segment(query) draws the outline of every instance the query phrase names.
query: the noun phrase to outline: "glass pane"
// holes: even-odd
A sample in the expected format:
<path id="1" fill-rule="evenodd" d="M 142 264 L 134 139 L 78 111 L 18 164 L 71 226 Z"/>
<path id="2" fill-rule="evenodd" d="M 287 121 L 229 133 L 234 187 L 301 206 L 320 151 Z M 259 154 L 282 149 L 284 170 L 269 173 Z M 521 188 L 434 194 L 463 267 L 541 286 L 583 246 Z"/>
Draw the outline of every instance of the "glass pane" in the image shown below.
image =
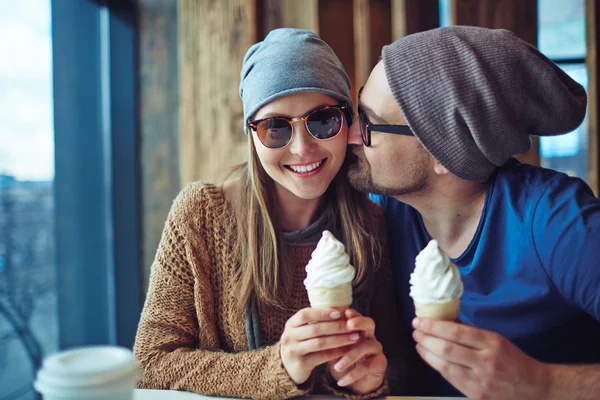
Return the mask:
<path id="1" fill-rule="evenodd" d="M 588 131 L 587 114 L 586 117 L 581 125 L 574 131 L 565 135 L 550 137 L 540 137 L 540 153 L 542 166 L 564 172 L 571 175 L 587 180 L 588 156 Z M 586 64 L 572 64 L 568 65 L 558 65 L 587 90 L 587 84 L 588 78 Z"/>
<path id="2" fill-rule="evenodd" d="M 57 350 L 57 318 L 54 267 L 53 223 L 53 190 L 54 164 L 53 135 L 51 32 L 50 0 L 0 1 L 0 108 L 0 399 L 38 399 L 31 386 L 35 372 L 44 356 Z"/>
<path id="3" fill-rule="evenodd" d="M 552 59 L 579 59 L 584 58 L 586 54 L 585 23 L 585 0 L 538 0 L 538 47 L 542 53 Z"/>
<path id="4" fill-rule="evenodd" d="M 444 27 L 452 25 L 451 24 L 451 0 L 439 0 L 439 15 L 440 27 Z"/>

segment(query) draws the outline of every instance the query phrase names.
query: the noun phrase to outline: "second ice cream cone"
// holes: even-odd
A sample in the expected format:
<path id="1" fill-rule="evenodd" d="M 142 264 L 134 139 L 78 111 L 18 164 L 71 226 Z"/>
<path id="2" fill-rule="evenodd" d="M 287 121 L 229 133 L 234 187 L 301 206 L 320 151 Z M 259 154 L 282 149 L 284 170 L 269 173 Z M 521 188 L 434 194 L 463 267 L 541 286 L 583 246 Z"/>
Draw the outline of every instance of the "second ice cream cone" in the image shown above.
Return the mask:
<path id="1" fill-rule="evenodd" d="M 457 267 L 440 248 L 436 240 L 431 240 L 428 244 L 417 256 L 415 262 L 415 268 L 410 278 L 410 295 L 414 301 L 416 317 L 421 317 L 442 320 L 457 321 L 460 309 L 460 298 L 463 292 L 463 284 Z"/>
<path id="2" fill-rule="evenodd" d="M 419 304 L 415 302 L 416 317 L 450 321 L 457 321 L 460 309 L 460 298 L 456 298 L 448 302 L 440 303 Z"/>

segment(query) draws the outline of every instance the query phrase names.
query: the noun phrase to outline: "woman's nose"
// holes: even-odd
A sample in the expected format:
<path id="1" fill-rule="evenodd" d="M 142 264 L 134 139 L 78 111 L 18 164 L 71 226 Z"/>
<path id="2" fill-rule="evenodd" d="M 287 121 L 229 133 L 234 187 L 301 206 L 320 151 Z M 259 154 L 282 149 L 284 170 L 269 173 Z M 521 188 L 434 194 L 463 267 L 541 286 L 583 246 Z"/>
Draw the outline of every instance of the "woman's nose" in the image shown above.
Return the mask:
<path id="1" fill-rule="evenodd" d="M 294 121 L 292 126 L 293 132 L 292 140 L 289 146 L 289 149 L 291 153 L 301 156 L 314 152 L 316 139 L 308 132 L 304 121 L 300 120 L 301 121 Z"/>

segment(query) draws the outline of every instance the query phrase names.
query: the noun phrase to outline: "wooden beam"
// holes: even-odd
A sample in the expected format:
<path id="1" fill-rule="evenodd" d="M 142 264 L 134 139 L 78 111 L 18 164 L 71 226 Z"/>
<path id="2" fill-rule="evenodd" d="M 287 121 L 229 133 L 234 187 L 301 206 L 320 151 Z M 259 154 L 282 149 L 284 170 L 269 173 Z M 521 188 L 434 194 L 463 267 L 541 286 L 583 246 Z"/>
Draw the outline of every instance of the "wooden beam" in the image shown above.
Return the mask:
<path id="1" fill-rule="evenodd" d="M 371 28 L 369 6 L 369 0 L 354 0 L 353 5 L 354 27 L 355 73 L 355 86 L 361 87 L 367 79 L 372 68 L 371 63 Z"/>
<path id="2" fill-rule="evenodd" d="M 392 39 L 395 40 L 407 35 L 439 27 L 439 0 L 392 0 L 391 6 L 392 12 Z"/>
<path id="3" fill-rule="evenodd" d="M 599 181 L 600 167 L 600 144 L 598 138 L 598 123 L 600 112 L 600 105 L 598 101 L 598 73 L 599 69 L 598 60 L 598 48 L 599 44 L 598 37 L 598 24 L 600 21 L 600 10 L 595 0 L 586 0 L 586 28 L 587 54 L 586 59 L 588 74 L 588 117 L 587 115 L 589 132 L 588 141 L 588 177 L 587 181 L 598 197 L 600 193 Z"/>
<path id="4" fill-rule="evenodd" d="M 379 61 L 381 54 L 382 47 L 393 42 L 392 27 L 392 23 L 391 0 L 370 0 L 369 18 L 370 28 L 370 53 L 369 68 L 371 71 Z M 364 85 L 363 81 L 360 85 Z"/>
<path id="5" fill-rule="evenodd" d="M 469 25 L 497 29 L 501 28 L 510 30 L 520 38 L 537 47 L 537 0 L 451 0 L 451 20 L 453 25 Z M 534 165 L 540 165 L 539 140 L 538 136 L 531 136 L 532 146 L 530 151 L 517 157 L 522 162 Z"/>
<path id="6" fill-rule="evenodd" d="M 330 45 L 341 61 L 346 71 L 352 82 L 352 99 L 356 100 L 357 89 L 355 59 L 354 26 L 354 15 L 353 8 L 349 2 L 345 0 L 319 0 L 319 27 L 320 37 Z"/>
<path id="7" fill-rule="evenodd" d="M 139 68 L 140 152 L 141 188 L 142 210 L 141 214 L 142 234 L 141 253 L 143 292 L 146 293 L 150 268 L 156 252 L 167 215 L 173 200 L 180 190 L 179 175 L 179 157 L 178 106 L 179 100 L 177 42 L 177 4 L 169 0 L 139 0 L 138 4 L 139 20 Z"/>
<path id="8" fill-rule="evenodd" d="M 408 34 L 407 23 L 406 0 L 392 0 L 391 3 L 392 25 L 392 41 L 396 40 L 407 35 Z"/>
<path id="9" fill-rule="evenodd" d="M 293 0 L 261 0 L 258 5 L 259 15 L 258 17 L 260 33 L 258 37 L 260 41 L 269 31 L 277 28 L 286 27 L 305 29 L 312 31 L 319 35 L 319 26 L 318 15 L 319 9 L 318 4 L 318 0 L 305 0 L 301 1 Z"/>
<path id="10" fill-rule="evenodd" d="M 537 47 L 537 0 L 452 0 L 451 13 L 452 25 L 471 25 L 497 29 L 498 28 L 508 29 L 514 33 L 519 37 Z"/>
<path id="11" fill-rule="evenodd" d="M 256 42 L 256 0 L 229 0 L 213 1 L 179 0 L 180 98 L 180 180 L 182 185 L 197 180 L 215 180 L 221 178 L 230 167 L 245 160 L 247 151 L 246 145 L 247 139 L 243 130 L 243 107 L 238 95 L 239 75 L 244 55 L 250 46 Z"/>

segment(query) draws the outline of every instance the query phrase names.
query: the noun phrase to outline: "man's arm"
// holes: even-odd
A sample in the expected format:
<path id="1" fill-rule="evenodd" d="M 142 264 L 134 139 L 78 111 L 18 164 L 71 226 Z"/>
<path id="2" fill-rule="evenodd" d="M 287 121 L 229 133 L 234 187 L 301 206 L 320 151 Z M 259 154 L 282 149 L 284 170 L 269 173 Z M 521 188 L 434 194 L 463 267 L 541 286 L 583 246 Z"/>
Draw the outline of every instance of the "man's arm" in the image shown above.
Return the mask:
<path id="1" fill-rule="evenodd" d="M 598 399 L 600 396 L 600 365 L 582 365 L 578 366 L 562 365 L 549 365 L 550 369 L 552 383 L 548 395 L 547 399 L 552 400 L 566 399 L 567 398 L 577 400 Z"/>
<path id="2" fill-rule="evenodd" d="M 528 356 L 509 341 L 498 334 L 458 323 L 416 318 L 413 323 L 415 329 L 414 336 L 417 343 L 417 351 L 426 362 L 439 372 L 455 387 L 471 399 L 542 399 L 556 400 L 568 398 L 575 400 L 598 399 L 600 392 L 600 365 L 574 366 L 544 364 Z"/>

